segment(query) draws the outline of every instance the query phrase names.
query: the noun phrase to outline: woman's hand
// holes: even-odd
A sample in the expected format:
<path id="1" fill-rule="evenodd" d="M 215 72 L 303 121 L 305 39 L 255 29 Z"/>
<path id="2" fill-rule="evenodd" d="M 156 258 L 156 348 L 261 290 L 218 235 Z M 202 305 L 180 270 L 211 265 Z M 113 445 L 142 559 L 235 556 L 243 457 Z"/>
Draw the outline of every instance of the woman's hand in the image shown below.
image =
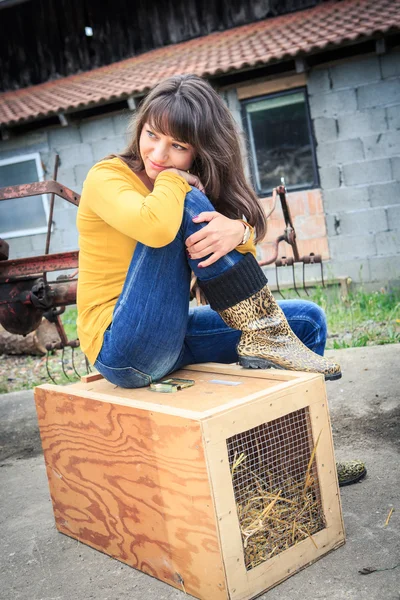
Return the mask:
<path id="1" fill-rule="evenodd" d="M 198 216 L 193 218 L 194 223 L 208 222 L 208 224 L 200 230 L 187 238 L 186 243 L 187 250 L 191 259 L 200 259 L 206 256 L 210 255 L 206 261 L 198 264 L 199 267 L 207 267 L 237 247 L 241 242 L 243 238 L 245 226 L 242 221 L 231 219 L 217 212 L 202 212 Z"/>
<path id="2" fill-rule="evenodd" d="M 164 172 L 165 171 L 174 172 L 182 177 L 187 181 L 189 185 L 195 187 L 205 194 L 205 189 L 203 185 L 198 177 L 192 174 L 185 171 L 174 168 L 169 168 L 162 171 Z"/>

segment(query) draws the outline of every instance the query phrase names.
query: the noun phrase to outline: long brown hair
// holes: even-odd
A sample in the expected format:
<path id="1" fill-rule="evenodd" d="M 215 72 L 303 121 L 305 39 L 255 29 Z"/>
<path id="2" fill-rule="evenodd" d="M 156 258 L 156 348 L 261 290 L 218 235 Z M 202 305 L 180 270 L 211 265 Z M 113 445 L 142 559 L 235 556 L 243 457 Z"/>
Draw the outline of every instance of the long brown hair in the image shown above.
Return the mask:
<path id="1" fill-rule="evenodd" d="M 257 196 L 245 177 L 240 146 L 240 140 L 235 121 L 223 100 L 207 81 L 195 75 L 187 74 L 173 76 L 157 84 L 143 100 L 132 119 L 130 126 L 132 137 L 128 147 L 119 156 L 136 172 L 142 171 L 145 167 L 140 154 L 139 141 L 143 126 L 147 121 L 156 131 L 192 146 L 195 151 L 195 160 L 190 170 L 194 175 L 198 176 L 206 189 L 206 193 L 216 210 L 231 218 L 245 218 L 256 230 L 256 242 L 266 235 L 266 222 L 264 210 Z"/>

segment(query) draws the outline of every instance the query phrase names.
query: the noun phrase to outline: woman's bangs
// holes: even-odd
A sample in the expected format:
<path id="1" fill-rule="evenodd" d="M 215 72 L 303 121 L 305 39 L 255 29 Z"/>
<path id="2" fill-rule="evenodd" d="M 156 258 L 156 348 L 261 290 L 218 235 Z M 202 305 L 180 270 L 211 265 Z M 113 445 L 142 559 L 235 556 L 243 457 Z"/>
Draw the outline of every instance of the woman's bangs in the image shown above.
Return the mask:
<path id="1" fill-rule="evenodd" d="M 191 118 L 189 108 L 182 98 L 178 97 L 173 98 L 169 97 L 160 97 L 155 100 L 149 108 L 146 120 L 154 130 L 164 135 L 168 135 L 177 141 L 195 146 L 195 132 L 193 115 Z"/>

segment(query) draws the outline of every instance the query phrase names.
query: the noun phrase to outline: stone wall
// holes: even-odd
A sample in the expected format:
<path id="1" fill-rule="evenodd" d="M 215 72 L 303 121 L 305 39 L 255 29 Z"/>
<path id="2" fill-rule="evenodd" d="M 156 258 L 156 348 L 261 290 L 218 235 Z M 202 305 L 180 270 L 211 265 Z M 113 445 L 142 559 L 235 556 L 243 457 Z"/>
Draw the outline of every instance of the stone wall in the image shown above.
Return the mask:
<path id="1" fill-rule="evenodd" d="M 400 276 L 400 53 L 394 52 L 379 56 L 375 55 L 359 58 L 311 71 L 308 78 L 308 89 L 311 115 L 317 142 L 317 154 L 331 259 L 330 267 L 333 275 L 348 275 L 357 281 L 379 284 Z"/>

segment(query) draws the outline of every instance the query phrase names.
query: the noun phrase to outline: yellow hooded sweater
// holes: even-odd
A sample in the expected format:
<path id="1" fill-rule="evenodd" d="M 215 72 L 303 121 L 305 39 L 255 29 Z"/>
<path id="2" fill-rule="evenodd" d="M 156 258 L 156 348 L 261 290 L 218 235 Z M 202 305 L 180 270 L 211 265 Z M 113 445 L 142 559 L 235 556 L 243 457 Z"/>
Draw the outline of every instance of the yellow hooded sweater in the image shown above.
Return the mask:
<path id="1" fill-rule="evenodd" d="M 77 226 L 79 234 L 79 271 L 77 295 L 78 318 L 77 323 L 79 340 L 82 350 L 93 365 L 102 346 L 104 332 L 111 322 L 114 308 L 123 287 L 127 273 L 137 242 L 152 247 L 163 247 L 174 240 L 181 224 L 185 197 L 191 188 L 184 178 L 172 172 L 162 171 L 156 178 L 153 191 L 149 190 L 134 172 L 120 159 L 116 157 L 101 161 L 91 168 L 85 180 L 77 216 Z M 236 249 L 242 253 L 255 253 L 253 230 L 249 241 Z"/>

